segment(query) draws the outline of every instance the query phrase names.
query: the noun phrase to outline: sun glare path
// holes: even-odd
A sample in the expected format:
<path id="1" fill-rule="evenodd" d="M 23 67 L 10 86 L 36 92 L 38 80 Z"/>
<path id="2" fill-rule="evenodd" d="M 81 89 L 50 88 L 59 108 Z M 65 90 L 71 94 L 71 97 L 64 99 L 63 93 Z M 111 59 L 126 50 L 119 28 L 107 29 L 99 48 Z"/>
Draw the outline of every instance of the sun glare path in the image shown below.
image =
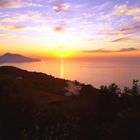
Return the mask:
<path id="1" fill-rule="evenodd" d="M 60 78 L 64 78 L 64 62 L 65 61 L 61 60 L 60 67 Z"/>

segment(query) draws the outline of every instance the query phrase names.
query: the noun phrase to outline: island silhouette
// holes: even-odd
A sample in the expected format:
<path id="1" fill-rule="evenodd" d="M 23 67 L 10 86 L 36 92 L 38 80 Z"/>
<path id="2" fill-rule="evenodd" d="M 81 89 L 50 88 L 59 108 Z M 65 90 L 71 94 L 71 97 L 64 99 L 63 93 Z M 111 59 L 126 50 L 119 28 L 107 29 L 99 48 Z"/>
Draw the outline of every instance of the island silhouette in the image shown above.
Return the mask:
<path id="1" fill-rule="evenodd" d="M 19 54 L 10 53 L 6 53 L 0 56 L 0 63 L 13 63 L 17 62 L 15 63 L 28 62 L 33 62 L 40 61 L 40 59 L 27 57 L 24 56 Z"/>

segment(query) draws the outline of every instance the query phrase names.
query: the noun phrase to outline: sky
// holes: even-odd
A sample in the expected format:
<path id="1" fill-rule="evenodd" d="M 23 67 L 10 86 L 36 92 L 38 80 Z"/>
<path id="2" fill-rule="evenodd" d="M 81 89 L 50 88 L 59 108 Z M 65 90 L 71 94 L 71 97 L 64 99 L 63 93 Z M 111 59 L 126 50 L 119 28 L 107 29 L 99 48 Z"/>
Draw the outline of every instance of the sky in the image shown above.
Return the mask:
<path id="1" fill-rule="evenodd" d="M 74 0 L 0 0 L 0 54 L 7 52 L 20 53 L 29 55 L 48 57 L 90 57 L 111 57 L 115 56 L 124 57 L 140 57 L 140 0 Z"/>

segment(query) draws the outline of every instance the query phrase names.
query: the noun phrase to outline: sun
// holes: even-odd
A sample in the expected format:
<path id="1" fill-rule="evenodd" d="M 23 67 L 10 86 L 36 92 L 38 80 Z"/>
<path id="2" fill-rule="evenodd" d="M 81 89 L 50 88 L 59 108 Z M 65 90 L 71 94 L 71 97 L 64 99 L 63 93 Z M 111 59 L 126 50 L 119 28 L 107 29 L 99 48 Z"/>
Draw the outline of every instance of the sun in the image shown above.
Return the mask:
<path id="1" fill-rule="evenodd" d="M 62 58 L 66 57 L 65 56 L 64 53 L 61 53 L 60 56 Z"/>
<path id="2" fill-rule="evenodd" d="M 71 50 L 56 50 L 58 51 L 54 51 L 50 53 L 51 56 L 55 58 L 58 58 L 65 59 L 73 57 L 76 53 L 75 51 Z"/>

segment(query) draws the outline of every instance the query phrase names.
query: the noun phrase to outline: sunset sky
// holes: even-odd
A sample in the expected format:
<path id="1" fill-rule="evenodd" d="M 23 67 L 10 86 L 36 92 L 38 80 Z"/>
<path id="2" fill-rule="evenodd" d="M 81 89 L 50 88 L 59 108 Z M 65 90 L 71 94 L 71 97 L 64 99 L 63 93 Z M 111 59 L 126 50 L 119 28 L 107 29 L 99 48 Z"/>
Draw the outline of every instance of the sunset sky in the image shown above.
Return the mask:
<path id="1" fill-rule="evenodd" d="M 19 53 L 37 56 L 44 56 L 48 57 L 52 56 L 69 57 L 88 57 L 119 56 L 136 57 L 140 57 L 140 0 L 75 0 L 0 0 L 0 54 L 7 52 Z"/>

